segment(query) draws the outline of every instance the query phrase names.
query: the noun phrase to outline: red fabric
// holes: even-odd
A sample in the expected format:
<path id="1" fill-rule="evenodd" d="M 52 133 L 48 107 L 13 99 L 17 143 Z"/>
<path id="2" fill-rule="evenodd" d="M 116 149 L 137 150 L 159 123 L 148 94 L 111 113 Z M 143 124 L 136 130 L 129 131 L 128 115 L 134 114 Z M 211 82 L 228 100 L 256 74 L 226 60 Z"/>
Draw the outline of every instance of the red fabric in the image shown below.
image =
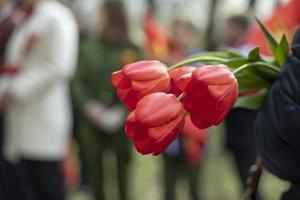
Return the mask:
<path id="1" fill-rule="evenodd" d="M 6 66 L 1 66 L 0 69 L 0 74 L 2 74 L 15 75 L 19 72 L 19 68 L 18 67 Z"/>
<path id="2" fill-rule="evenodd" d="M 182 105 L 180 101 L 173 94 L 159 93 L 153 93 L 142 98 L 138 103 L 136 108 L 128 117 L 126 121 L 126 134 L 129 139 L 133 141 L 134 145 L 138 152 L 142 154 L 150 154 L 157 155 L 164 151 L 167 146 L 177 137 L 179 133 L 182 129 L 184 125 L 184 110 Z"/>
<path id="3" fill-rule="evenodd" d="M 170 78 L 165 65 L 158 61 L 153 60 L 149 61 L 141 61 L 133 63 L 126 65 L 120 70 L 113 73 L 111 79 L 112 79 L 112 83 L 115 87 L 117 91 L 117 95 L 126 106 L 131 111 L 135 109 L 137 103 L 140 99 L 146 95 L 156 92 L 169 92 L 170 88 Z"/>
<path id="4" fill-rule="evenodd" d="M 185 90 L 184 91 L 183 100 L 184 108 L 190 113 L 191 119 L 194 125 L 201 129 L 207 128 L 213 125 L 217 125 L 222 122 L 225 117 L 232 107 L 237 99 L 238 95 L 238 84 L 237 80 L 228 67 L 224 65 L 210 65 L 198 68 L 192 72 L 192 77 Z"/>

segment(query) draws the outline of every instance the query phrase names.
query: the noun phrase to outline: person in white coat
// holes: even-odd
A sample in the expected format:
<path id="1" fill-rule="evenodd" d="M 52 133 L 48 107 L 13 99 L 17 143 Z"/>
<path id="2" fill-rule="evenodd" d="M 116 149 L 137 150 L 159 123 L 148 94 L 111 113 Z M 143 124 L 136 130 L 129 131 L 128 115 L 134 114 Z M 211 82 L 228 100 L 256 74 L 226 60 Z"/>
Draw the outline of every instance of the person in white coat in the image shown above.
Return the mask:
<path id="1" fill-rule="evenodd" d="M 78 31 L 74 17 L 69 9 L 57 1 L 53 0 L 22 0 L 23 7 L 27 12 L 31 13 L 29 18 L 20 26 L 16 28 L 8 44 L 7 53 L 5 57 L 5 65 L 16 69 L 17 73 L 13 76 L 9 75 L 5 75 L 0 78 L 0 108 L 6 108 L 4 149 L 3 147 L 4 156 L 11 162 L 21 162 L 26 172 L 26 175 L 38 200 L 61 200 L 65 199 L 62 177 L 61 178 L 59 163 L 64 157 L 68 147 L 69 135 L 71 131 L 71 108 L 69 92 L 69 82 L 75 70 L 78 46 Z"/>

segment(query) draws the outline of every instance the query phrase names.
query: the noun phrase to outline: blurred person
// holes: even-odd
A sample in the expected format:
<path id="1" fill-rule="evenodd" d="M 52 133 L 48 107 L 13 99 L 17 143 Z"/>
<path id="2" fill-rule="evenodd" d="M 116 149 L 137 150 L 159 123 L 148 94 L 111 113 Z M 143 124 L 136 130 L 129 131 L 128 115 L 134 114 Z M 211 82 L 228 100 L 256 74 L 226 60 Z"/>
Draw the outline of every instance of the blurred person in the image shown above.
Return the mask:
<path id="1" fill-rule="evenodd" d="M 22 188 L 27 195 L 22 198 L 15 199 L 46 200 L 65 200 L 65 193 L 63 183 L 60 171 L 60 162 L 66 153 L 70 130 L 71 121 L 68 82 L 75 68 L 77 49 L 77 29 L 75 21 L 71 11 L 57 1 L 43 0 L 21 0 L 20 9 L 28 15 L 27 20 L 20 26 L 15 29 L 8 43 L 4 59 L 4 67 L 15 71 L 14 76 L 4 75 L 0 78 L 0 106 L 1 110 L 5 110 L 5 135 L 3 152 L 7 160 L 13 163 L 22 165 L 22 174 L 13 181 L 22 183 Z M 14 199 L 12 196 L 7 199 Z"/>
<path id="2" fill-rule="evenodd" d="M 201 52 L 202 50 L 200 43 L 201 43 L 201 36 L 200 32 L 192 23 L 187 20 L 183 19 L 175 19 L 171 25 L 171 29 L 170 36 L 171 36 L 170 49 L 169 58 L 170 56 L 170 62 L 174 63 L 177 62 L 182 59 L 186 56 L 189 56 L 193 54 Z"/>
<path id="3" fill-rule="evenodd" d="M 225 120 L 226 145 L 229 150 L 232 154 L 237 170 L 240 180 L 244 188 L 246 187 L 246 183 L 250 168 L 252 164 L 254 164 L 257 155 L 256 146 L 254 135 L 254 122 L 257 115 L 258 110 L 253 110 L 242 108 L 236 108 L 232 109 L 227 116 Z M 246 38 L 250 25 L 249 19 L 245 16 L 239 15 L 228 18 L 223 32 L 223 47 L 236 49 L 241 53 L 245 55 L 249 52 L 250 48 L 246 40 Z M 257 195 L 256 199 L 260 199 L 260 195 Z"/>
<path id="4" fill-rule="evenodd" d="M 14 70 L 11 70 L 5 67 L 4 66 L 4 59 L 7 43 L 15 27 L 20 24 L 26 19 L 26 15 L 19 7 L 19 0 L 2 0 L 0 3 L 0 76 L 5 74 L 9 74 L 13 75 Z M 0 199 L 20 199 L 24 196 L 21 188 L 18 182 L 15 181 L 17 178 L 19 171 L 19 166 L 14 165 L 9 162 L 4 158 L 2 150 L 4 137 L 3 114 L 2 112 L 0 115 L 0 178 L 1 176 L 0 183 Z"/>
<path id="5" fill-rule="evenodd" d="M 122 1 L 112 0 L 108 0 L 103 3 L 100 12 L 100 21 L 101 33 L 100 37 L 94 38 L 88 38 L 83 41 L 80 49 L 79 64 L 75 79 L 73 85 L 73 91 L 76 108 L 80 113 L 78 121 L 78 129 L 79 145 L 83 154 L 83 158 L 86 162 L 90 182 L 94 190 L 95 196 L 97 200 L 101 200 L 106 199 L 104 192 L 105 183 L 104 176 L 104 167 L 107 162 L 104 159 L 105 152 L 111 151 L 116 158 L 117 184 L 119 199 L 124 200 L 128 199 L 128 166 L 131 155 L 131 147 L 124 133 L 124 128 L 125 110 L 116 95 L 110 79 L 112 72 L 121 68 L 122 66 L 141 58 L 141 51 L 130 41 L 128 33 L 128 24 L 124 6 Z M 108 175 L 106 178 L 112 176 Z"/>
<path id="6" fill-rule="evenodd" d="M 183 131 L 165 151 L 163 155 L 164 164 L 163 168 L 164 176 L 164 200 L 175 200 L 175 193 L 176 184 L 183 178 L 188 183 L 190 199 L 194 200 L 198 200 L 202 199 L 200 193 L 199 177 L 204 155 L 204 151 L 207 135 L 207 130 L 200 130 L 192 124 L 188 116 Z M 169 62 L 176 62 L 191 54 L 197 53 L 202 51 L 200 47 L 200 34 L 190 21 L 182 19 L 175 19 L 171 26 L 171 44 L 169 52 Z"/>
<path id="7" fill-rule="evenodd" d="M 186 122 L 183 130 L 179 137 L 167 148 L 163 155 L 164 159 L 164 180 L 165 188 L 164 200 L 175 200 L 175 191 L 176 185 L 179 181 L 183 177 L 189 186 L 189 194 L 191 200 L 198 200 L 202 199 L 200 193 L 200 187 L 199 183 L 200 177 L 200 170 L 204 155 L 204 151 L 207 135 L 207 130 L 201 130 L 195 127 L 190 120 Z"/>
<path id="8" fill-rule="evenodd" d="M 194 55 L 203 51 L 203 49 L 201 45 L 202 39 L 202 35 L 200 31 L 201 30 L 198 30 L 196 26 L 189 21 L 185 19 L 177 18 L 179 19 L 175 19 L 171 25 L 171 29 L 170 36 L 171 36 L 170 43 L 169 58 L 168 62 L 171 63 L 175 63 L 180 61 L 185 57 Z M 198 67 L 204 65 L 201 63 L 194 63 L 192 64 L 194 67 Z"/>
<path id="9" fill-rule="evenodd" d="M 252 46 L 248 43 L 248 34 L 250 30 L 251 24 L 251 23 L 248 17 L 243 15 L 234 15 L 225 20 L 225 24 L 222 31 L 221 30 L 222 35 L 220 35 L 221 39 L 221 44 L 219 48 L 223 49 L 224 48 L 232 48 L 237 50 L 244 55 L 247 55 Z"/>

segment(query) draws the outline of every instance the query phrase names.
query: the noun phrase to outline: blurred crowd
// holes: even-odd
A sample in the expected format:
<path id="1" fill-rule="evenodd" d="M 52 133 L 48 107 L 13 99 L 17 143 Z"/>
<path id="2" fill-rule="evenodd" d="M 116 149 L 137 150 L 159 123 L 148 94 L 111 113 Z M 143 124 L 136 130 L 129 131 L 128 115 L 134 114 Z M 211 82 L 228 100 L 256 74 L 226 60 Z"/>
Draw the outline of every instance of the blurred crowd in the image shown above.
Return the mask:
<path id="1" fill-rule="evenodd" d="M 156 5 L 151 1 L 147 1 L 147 8 L 141 21 L 144 38 L 142 44 L 132 37 L 125 2 L 118 0 L 105 0 L 97 6 L 97 23 L 92 30 L 84 23 L 89 19 L 82 19 L 79 14 L 58 0 L 0 0 L 0 149 L 0 200 L 63 200 L 67 198 L 66 187 L 89 187 L 96 200 L 109 199 L 104 191 L 107 180 L 114 176 L 119 200 L 129 199 L 130 183 L 129 169 L 133 150 L 124 133 L 124 124 L 126 112 L 116 95 L 110 80 L 112 72 L 129 63 L 143 59 L 159 59 L 170 65 L 186 57 L 210 49 L 233 48 L 246 55 L 250 48 L 247 38 L 252 22 L 248 17 L 251 13 L 251 3 L 248 11 L 241 15 L 232 15 L 223 20 L 217 34 L 206 33 L 190 20 L 175 13 L 167 29 L 155 17 Z M 201 192 L 200 173 L 209 141 L 208 134 L 211 130 L 199 130 L 191 127 L 183 130 L 182 134 L 166 149 L 162 156 L 162 184 L 164 188 L 162 196 L 165 200 L 176 200 L 176 184 L 183 177 L 189 186 L 190 199 L 195 200 L 203 199 Z M 255 162 L 256 154 L 253 129 L 257 111 L 238 108 L 231 111 L 225 122 L 226 146 L 233 156 L 238 175 L 243 186 L 245 187 L 250 166 Z M 107 152 L 115 158 L 114 175 L 106 173 Z M 205 43 L 208 37 L 215 37 L 214 45 Z M 196 63 L 195 67 L 201 67 L 201 63 Z M 261 199 L 259 193 L 256 199 Z"/>

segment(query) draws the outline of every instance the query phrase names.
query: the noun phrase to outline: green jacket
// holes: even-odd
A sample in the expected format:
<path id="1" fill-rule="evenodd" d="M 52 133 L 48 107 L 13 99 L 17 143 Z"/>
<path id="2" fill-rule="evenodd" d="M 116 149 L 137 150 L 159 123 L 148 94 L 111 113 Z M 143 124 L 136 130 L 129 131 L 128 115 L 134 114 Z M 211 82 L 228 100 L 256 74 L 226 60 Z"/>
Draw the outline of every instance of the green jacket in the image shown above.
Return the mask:
<path id="1" fill-rule="evenodd" d="M 142 54 L 138 47 L 132 44 L 127 43 L 121 44 L 112 44 L 107 42 L 102 39 L 88 39 L 90 40 L 83 41 L 79 53 L 79 63 L 75 77 L 72 84 L 72 89 L 75 106 L 75 108 L 79 113 L 83 114 L 86 103 L 91 99 L 100 101 L 109 107 L 120 103 L 116 95 L 115 90 L 111 83 L 111 74 L 115 71 L 121 69 L 124 65 L 142 58 Z"/>

